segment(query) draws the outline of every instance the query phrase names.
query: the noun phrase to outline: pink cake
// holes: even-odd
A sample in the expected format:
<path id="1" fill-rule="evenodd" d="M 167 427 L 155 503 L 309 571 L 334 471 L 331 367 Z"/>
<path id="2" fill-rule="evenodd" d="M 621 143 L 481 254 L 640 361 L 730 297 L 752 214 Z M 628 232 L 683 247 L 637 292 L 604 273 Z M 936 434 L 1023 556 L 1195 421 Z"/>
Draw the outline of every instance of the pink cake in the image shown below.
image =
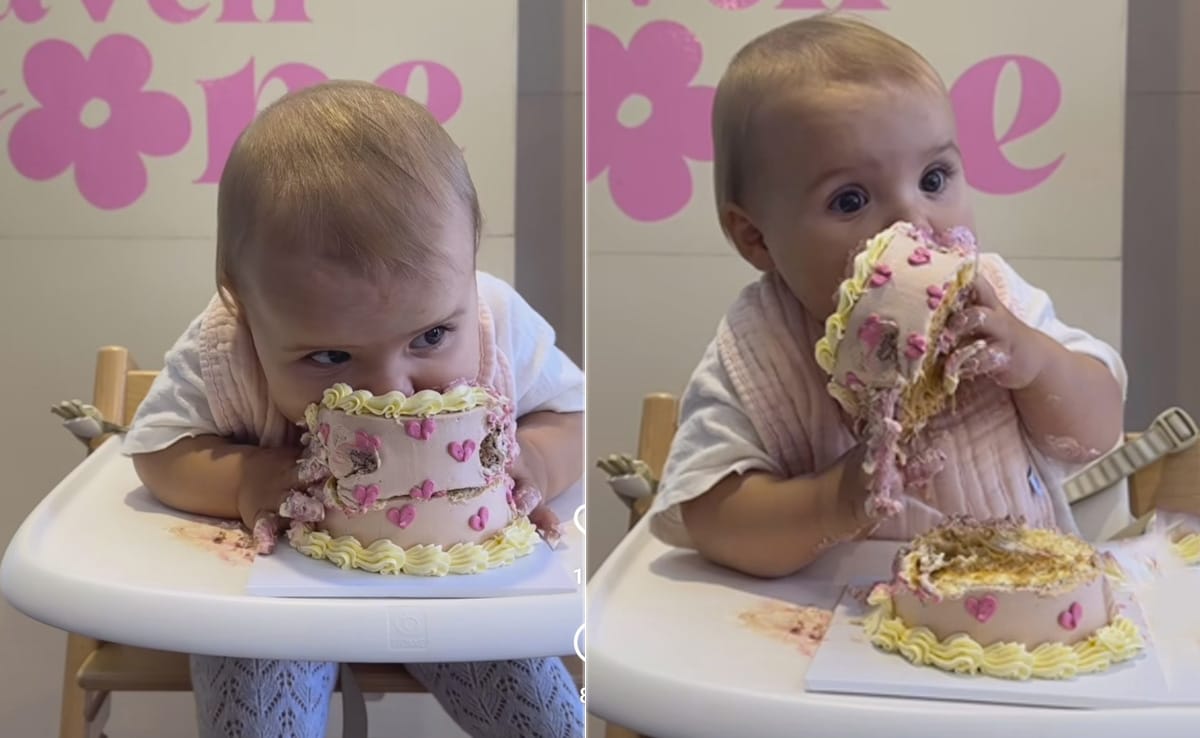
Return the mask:
<path id="1" fill-rule="evenodd" d="M 1136 657 L 1144 645 L 1135 624 L 1116 611 L 1101 556 L 1083 540 L 1054 531 L 1029 528 L 1011 519 L 982 522 L 960 517 L 951 519 L 900 550 L 895 559 L 892 581 L 876 586 L 867 601 L 875 608 L 865 625 L 874 646 L 898 654 L 912 662 L 961 673 L 979 673 L 1011 679 L 1062 678 L 1107 669 L 1110 665 Z"/>
<path id="2" fill-rule="evenodd" d="M 464 384 L 442 393 L 426 391 L 407 397 L 397 392 L 378 396 L 340 384 L 326 391 L 321 402 L 310 406 L 306 413 L 306 450 L 301 471 L 309 493 L 293 493 L 280 513 L 294 520 L 288 536 L 292 546 L 309 556 L 326 559 L 344 568 L 358 568 L 374 572 L 434 576 L 477 573 L 506 564 L 531 551 L 538 538 L 533 525 L 515 508 L 509 471 L 516 449 L 512 412 L 506 400 L 483 388 Z"/>
<path id="3" fill-rule="evenodd" d="M 837 310 L 826 320 L 826 332 L 815 347 L 817 362 L 830 377 L 827 389 L 854 421 L 856 433 L 867 441 L 868 451 L 865 467 L 872 480 L 872 496 L 868 504 L 874 515 L 899 512 L 898 493 L 903 489 L 902 472 L 908 463 L 936 469 L 941 464 L 925 456 L 929 452 L 920 434 L 929 419 L 943 410 L 957 388 L 957 373 L 947 368 L 947 357 L 955 347 L 956 338 L 948 323 L 968 298 L 968 288 L 976 273 L 976 252 L 972 235 L 960 228 L 938 241 L 909 224 L 901 221 L 869 240 L 853 258 L 852 274 L 839 286 Z"/>

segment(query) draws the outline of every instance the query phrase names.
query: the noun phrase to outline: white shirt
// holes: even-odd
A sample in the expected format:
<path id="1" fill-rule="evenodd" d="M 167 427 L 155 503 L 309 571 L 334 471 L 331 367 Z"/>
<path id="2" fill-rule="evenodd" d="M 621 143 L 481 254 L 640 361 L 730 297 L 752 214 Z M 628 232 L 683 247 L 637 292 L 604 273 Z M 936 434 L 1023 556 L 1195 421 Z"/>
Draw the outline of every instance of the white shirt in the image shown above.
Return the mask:
<path id="1" fill-rule="evenodd" d="M 651 530 L 667 544 L 694 548 L 684 527 L 679 505 L 705 493 L 727 476 L 755 470 L 783 477 L 785 472 L 766 452 L 720 360 L 715 339 L 707 348 L 681 397 L 680 422 L 664 470 L 658 493 L 651 508 Z M 1053 338 L 1067 349 L 1094 357 L 1107 365 L 1120 385 L 1123 399 L 1126 393 L 1127 377 L 1123 361 L 1116 350 L 1082 330 L 1066 325 L 1056 318 L 1050 295 L 1025 281 L 999 256 L 990 255 L 1002 269 L 1009 289 L 1010 303 L 1019 306 L 1024 321 Z"/>
<path id="2" fill-rule="evenodd" d="M 555 330 L 511 286 L 494 276 L 477 272 L 477 283 L 480 295 L 492 312 L 498 349 L 509 359 L 515 386 L 514 411 L 517 417 L 540 411 L 581 412 L 584 408 L 584 377 L 582 372 L 555 344 Z M 200 367 L 200 320 L 198 316 L 165 356 L 164 365 L 139 409 L 123 442 L 123 453 L 130 455 L 161 450 L 184 438 L 219 433 L 208 402 Z"/>

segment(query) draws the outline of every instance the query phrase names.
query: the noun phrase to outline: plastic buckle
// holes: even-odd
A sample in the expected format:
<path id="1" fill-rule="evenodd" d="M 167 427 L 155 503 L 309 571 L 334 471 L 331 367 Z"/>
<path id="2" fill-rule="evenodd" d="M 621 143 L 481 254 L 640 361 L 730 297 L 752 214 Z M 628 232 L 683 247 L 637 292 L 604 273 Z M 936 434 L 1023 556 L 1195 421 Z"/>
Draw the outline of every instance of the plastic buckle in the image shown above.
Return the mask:
<path id="1" fill-rule="evenodd" d="M 1161 430 L 1168 439 L 1171 445 L 1170 453 L 1175 453 L 1190 447 L 1200 439 L 1200 431 L 1195 420 L 1184 409 L 1173 407 L 1160 414 L 1153 422 L 1152 427 Z"/>

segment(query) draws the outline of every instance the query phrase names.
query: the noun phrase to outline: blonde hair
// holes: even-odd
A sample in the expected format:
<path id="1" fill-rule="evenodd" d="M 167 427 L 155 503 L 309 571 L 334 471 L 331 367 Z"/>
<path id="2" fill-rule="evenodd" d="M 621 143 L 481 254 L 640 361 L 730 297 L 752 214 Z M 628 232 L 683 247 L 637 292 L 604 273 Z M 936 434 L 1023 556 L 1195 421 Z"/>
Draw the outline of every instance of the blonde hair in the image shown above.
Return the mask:
<path id="1" fill-rule="evenodd" d="M 314 86 L 286 96 L 264 109 L 236 141 L 222 174 L 218 194 L 216 278 L 223 297 L 237 288 L 241 264 L 249 249 L 276 248 L 279 259 L 299 255 L 332 258 L 365 275 L 426 274 L 442 255 L 437 251 L 444 228 L 456 217 L 468 217 L 473 228 L 474 248 L 478 248 L 482 221 L 477 195 L 461 150 L 422 104 L 367 82 L 335 81 Z"/>
<path id="2" fill-rule="evenodd" d="M 944 90 L 943 82 L 927 61 L 910 46 L 866 23 L 851 17 L 822 13 L 778 27 L 752 40 L 735 55 L 717 86 L 713 105 L 712 126 L 714 145 L 714 184 L 719 213 L 727 204 L 745 204 L 749 165 L 755 155 L 756 126 L 763 104 L 779 97 L 782 90 L 816 84 L 887 82 L 914 83 Z"/>

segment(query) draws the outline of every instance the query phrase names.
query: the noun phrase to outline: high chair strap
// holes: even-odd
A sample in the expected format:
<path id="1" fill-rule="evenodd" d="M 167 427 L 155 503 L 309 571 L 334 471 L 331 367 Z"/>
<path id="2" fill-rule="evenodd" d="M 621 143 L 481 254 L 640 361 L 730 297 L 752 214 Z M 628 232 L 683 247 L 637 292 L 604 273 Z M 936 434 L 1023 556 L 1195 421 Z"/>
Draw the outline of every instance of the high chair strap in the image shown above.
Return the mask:
<path id="1" fill-rule="evenodd" d="M 1069 502 L 1074 503 L 1108 488 L 1160 459 L 1189 447 L 1200 439 L 1200 432 L 1195 421 L 1183 410 L 1176 407 L 1168 410 L 1157 417 L 1148 430 L 1132 441 L 1123 444 L 1090 464 L 1064 483 L 1064 490 Z"/>

